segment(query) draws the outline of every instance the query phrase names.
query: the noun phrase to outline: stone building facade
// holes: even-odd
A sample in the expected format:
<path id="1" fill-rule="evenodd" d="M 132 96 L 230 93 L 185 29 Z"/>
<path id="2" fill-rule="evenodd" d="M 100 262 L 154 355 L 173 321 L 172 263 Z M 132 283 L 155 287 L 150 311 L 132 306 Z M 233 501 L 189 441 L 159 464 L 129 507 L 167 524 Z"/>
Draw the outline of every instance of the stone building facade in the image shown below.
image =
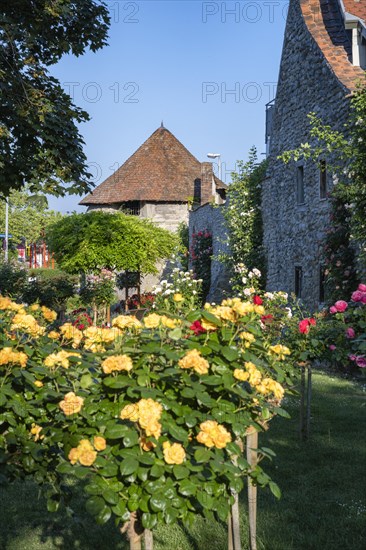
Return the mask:
<path id="1" fill-rule="evenodd" d="M 291 162 L 286 165 L 277 157 L 287 150 L 292 150 L 309 141 L 309 126 L 308 113 L 314 112 L 335 129 L 341 130 L 349 112 L 349 96 L 355 89 L 357 82 L 363 80 L 366 63 L 366 0 L 290 0 L 276 98 L 271 107 L 271 128 L 267 128 L 267 138 L 269 169 L 263 187 L 263 205 L 264 241 L 267 257 L 268 269 L 267 290 L 282 290 L 296 293 L 310 308 L 316 308 L 323 298 L 323 277 L 322 252 L 326 231 L 329 224 L 329 205 L 328 194 L 334 183 L 331 175 L 327 169 L 328 158 L 324 152 L 321 169 L 312 161 Z"/>

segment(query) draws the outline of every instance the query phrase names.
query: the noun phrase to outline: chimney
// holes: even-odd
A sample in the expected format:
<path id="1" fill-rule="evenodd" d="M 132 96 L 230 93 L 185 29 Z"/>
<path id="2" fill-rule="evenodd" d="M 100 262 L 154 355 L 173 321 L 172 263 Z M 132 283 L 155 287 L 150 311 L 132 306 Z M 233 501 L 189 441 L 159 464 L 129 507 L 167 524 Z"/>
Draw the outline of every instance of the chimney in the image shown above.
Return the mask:
<path id="1" fill-rule="evenodd" d="M 213 167 L 211 162 L 201 162 L 201 204 L 203 205 L 211 202 L 215 197 L 215 184 L 213 174 Z"/>

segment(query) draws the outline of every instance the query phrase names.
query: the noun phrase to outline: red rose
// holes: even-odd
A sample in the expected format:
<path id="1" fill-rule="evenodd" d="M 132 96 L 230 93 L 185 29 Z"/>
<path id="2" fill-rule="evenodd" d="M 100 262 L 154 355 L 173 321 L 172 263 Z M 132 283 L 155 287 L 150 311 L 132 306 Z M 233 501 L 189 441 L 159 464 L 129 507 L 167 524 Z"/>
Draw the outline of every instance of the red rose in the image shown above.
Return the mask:
<path id="1" fill-rule="evenodd" d="M 199 320 L 197 320 L 190 326 L 190 330 L 192 330 L 196 336 L 202 333 L 205 333 L 206 331 L 201 324 Z"/>
<path id="2" fill-rule="evenodd" d="M 263 300 L 258 295 L 254 295 L 253 298 L 253 303 L 256 305 L 261 305 L 263 304 Z"/>
<path id="3" fill-rule="evenodd" d="M 310 325 L 316 326 L 316 322 L 315 318 L 309 318 L 308 320 Z"/>
<path id="4" fill-rule="evenodd" d="M 310 328 L 310 324 L 308 319 L 305 319 L 299 322 L 299 329 L 300 333 L 305 334 L 306 334 L 309 332 Z"/>
<path id="5" fill-rule="evenodd" d="M 269 324 L 273 322 L 273 315 L 269 314 L 267 315 L 263 315 L 261 318 L 261 322 L 264 324 Z"/>

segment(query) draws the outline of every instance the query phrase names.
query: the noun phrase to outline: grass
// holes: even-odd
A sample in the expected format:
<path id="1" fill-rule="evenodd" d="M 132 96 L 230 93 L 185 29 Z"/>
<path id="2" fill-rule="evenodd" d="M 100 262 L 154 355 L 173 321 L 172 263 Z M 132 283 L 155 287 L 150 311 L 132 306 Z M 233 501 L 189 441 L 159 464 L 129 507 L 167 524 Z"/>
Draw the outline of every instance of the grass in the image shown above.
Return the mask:
<path id="1" fill-rule="evenodd" d="M 266 469 L 282 490 L 282 497 L 278 502 L 267 490 L 259 492 L 258 525 L 258 550 L 363 550 L 366 546 L 366 479 L 365 475 L 366 453 L 366 386 L 317 372 L 314 379 L 311 427 L 309 442 L 300 442 L 298 432 L 298 398 L 292 398 L 285 404 L 292 416 L 291 420 L 278 418 L 271 422 L 270 430 L 259 437 L 260 445 L 272 447 L 277 455 L 273 462 L 266 464 Z M 18 483 L 2 489 L 0 504 L 0 548 L 6 550 L 53 550 L 57 549 L 104 550 L 127 550 L 128 545 L 111 522 L 102 527 L 96 526 L 83 510 L 82 500 L 75 503 L 78 512 L 75 520 L 64 514 L 48 514 L 43 498 L 38 498 L 33 485 L 29 483 Z M 194 527 L 189 531 L 178 525 L 159 529 L 155 535 L 155 550 L 227 550 L 226 526 L 222 524 L 206 522 L 198 518 Z M 247 517 L 244 491 L 241 504 L 241 529 L 243 550 L 247 549 Z"/>

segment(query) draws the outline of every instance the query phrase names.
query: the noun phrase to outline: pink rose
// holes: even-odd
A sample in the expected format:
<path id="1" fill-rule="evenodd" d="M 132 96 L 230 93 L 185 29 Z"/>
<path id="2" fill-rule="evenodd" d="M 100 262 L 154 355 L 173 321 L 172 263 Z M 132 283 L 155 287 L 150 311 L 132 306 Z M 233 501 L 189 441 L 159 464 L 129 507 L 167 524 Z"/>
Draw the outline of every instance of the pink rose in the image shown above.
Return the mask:
<path id="1" fill-rule="evenodd" d="M 330 346 L 329 344 L 329 349 L 332 351 L 336 350 L 336 345 L 332 344 Z"/>
<path id="2" fill-rule="evenodd" d="M 331 306 L 329 311 L 330 311 L 331 314 L 333 314 L 337 313 L 337 308 L 335 306 Z"/>
<path id="3" fill-rule="evenodd" d="M 347 309 L 348 305 L 348 303 L 342 300 L 338 300 L 340 301 L 335 302 L 334 306 L 338 312 L 343 312 Z"/>
<path id="4" fill-rule="evenodd" d="M 357 356 L 353 354 L 349 354 L 351 355 L 348 355 L 349 360 L 354 361 L 356 360 Z"/>
<path id="5" fill-rule="evenodd" d="M 360 285 L 359 283 L 358 290 L 362 292 L 366 292 L 366 285 L 361 283 Z"/>
<path id="6" fill-rule="evenodd" d="M 352 301 L 356 302 L 360 302 L 362 300 L 364 293 L 358 290 L 357 290 L 353 292 L 351 297 Z"/>
<path id="7" fill-rule="evenodd" d="M 352 327 L 348 327 L 345 332 L 345 334 L 347 338 L 352 339 L 355 337 L 355 332 L 353 328 Z"/>
<path id="8" fill-rule="evenodd" d="M 366 368 L 366 358 L 363 356 L 359 356 L 357 357 L 356 358 L 356 364 L 361 368 Z"/>
<path id="9" fill-rule="evenodd" d="M 366 293 L 362 293 L 361 301 L 364 305 L 366 302 Z"/>

